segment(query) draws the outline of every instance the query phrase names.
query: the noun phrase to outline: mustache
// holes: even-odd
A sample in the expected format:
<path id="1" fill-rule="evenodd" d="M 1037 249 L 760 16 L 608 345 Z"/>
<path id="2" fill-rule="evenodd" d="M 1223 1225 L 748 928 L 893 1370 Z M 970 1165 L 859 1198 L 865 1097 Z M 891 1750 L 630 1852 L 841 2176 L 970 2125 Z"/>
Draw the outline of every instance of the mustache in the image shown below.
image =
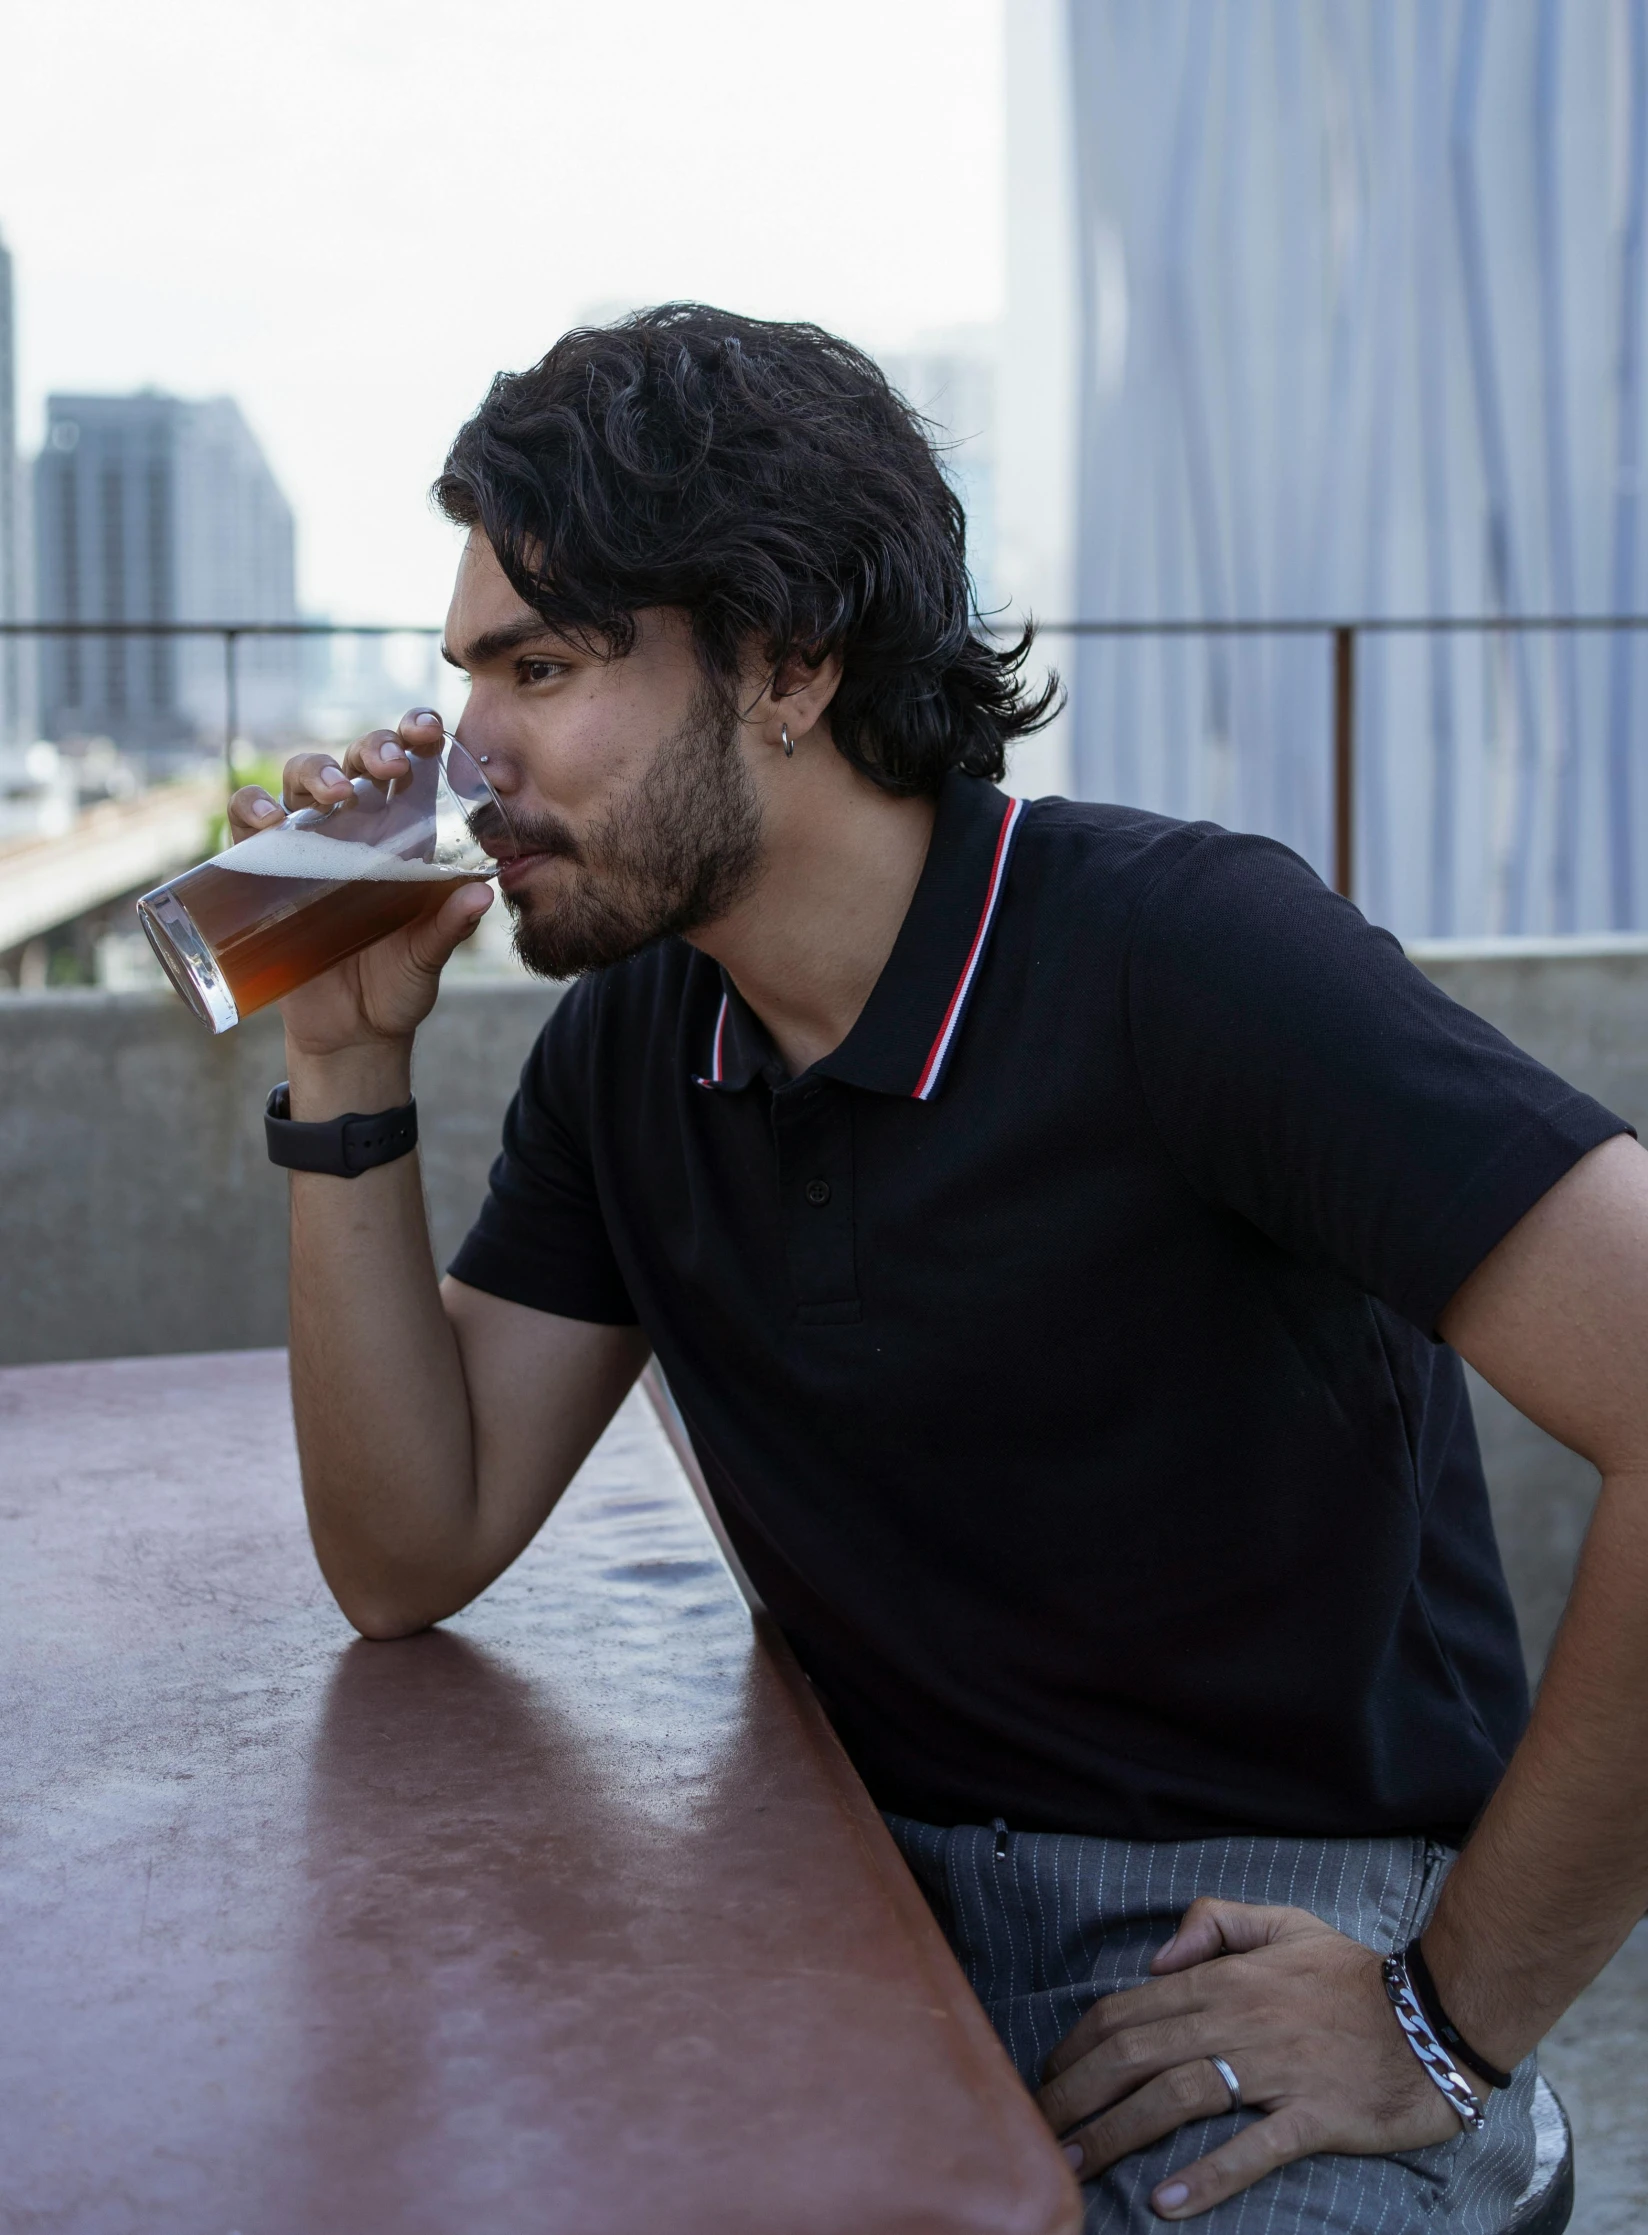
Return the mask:
<path id="1" fill-rule="evenodd" d="M 583 850 L 570 828 L 558 817 L 547 814 L 527 816 L 513 810 L 507 819 L 488 801 L 467 817 L 473 837 L 495 860 L 506 861 L 533 853 L 576 861 L 583 860 Z"/>

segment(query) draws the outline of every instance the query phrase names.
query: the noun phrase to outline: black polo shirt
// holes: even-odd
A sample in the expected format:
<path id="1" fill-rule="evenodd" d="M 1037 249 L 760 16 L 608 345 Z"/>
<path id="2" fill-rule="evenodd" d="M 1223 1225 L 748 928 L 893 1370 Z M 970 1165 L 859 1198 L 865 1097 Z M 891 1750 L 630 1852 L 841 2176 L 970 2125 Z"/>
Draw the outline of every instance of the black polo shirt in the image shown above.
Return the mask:
<path id="1" fill-rule="evenodd" d="M 554 1012 L 526 1066 L 484 1207 L 452 1270 L 473 1287 L 563 1316 L 644 1326 L 670 1382 L 730 1534 L 881 1806 L 926 1818 L 1167 1839 L 1230 1830 L 1301 1834 L 1464 1833 L 1496 1782 L 1527 1713 L 1519 1645 L 1494 1541 L 1460 1362 L 1432 1333 L 1439 1311 L 1500 1237 L 1586 1151 L 1624 1126 L 1444 996 L 1296 857 L 1273 843 L 1103 805 L 1018 801 L 959 775 L 945 784 L 926 867 L 888 963 L 847 1040 L 797 1079 L 716 964 L 676 940 L 577 984 Z"/>

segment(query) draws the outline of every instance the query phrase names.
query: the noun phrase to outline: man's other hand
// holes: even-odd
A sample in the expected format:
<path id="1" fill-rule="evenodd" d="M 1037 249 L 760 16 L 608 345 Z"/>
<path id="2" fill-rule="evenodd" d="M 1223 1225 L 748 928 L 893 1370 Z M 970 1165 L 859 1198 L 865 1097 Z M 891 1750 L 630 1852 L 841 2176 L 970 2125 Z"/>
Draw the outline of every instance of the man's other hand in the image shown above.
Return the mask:
<path id="1" fill-rule="evenodd" d="M 1222 2057 L 1236 2074 L 1245 2106 L 1263 2113 L 1225 2144 L 1156 2184 L 1151 2205 L 1161 2217 L 1176 2220 L 1199 2215 L 1284 2164 L 1315 2153 L 1386 2154 L 1440 2143 L 1461 2132 L 1460 2123 L 1407 2044 L 1384 1991 L 1380 1956 L 1304 1911 L 1202 1898 L 1194 1903 L 1153 1961 L 1151 1982 L 1099 2000 L 1048 2058 L 1038 2103 L 1067 2148 L 1077 2179 L 1087 2180 L 1187 2123 L 1227 2112 L 1230 2094 L 1209 2058 Z"/>

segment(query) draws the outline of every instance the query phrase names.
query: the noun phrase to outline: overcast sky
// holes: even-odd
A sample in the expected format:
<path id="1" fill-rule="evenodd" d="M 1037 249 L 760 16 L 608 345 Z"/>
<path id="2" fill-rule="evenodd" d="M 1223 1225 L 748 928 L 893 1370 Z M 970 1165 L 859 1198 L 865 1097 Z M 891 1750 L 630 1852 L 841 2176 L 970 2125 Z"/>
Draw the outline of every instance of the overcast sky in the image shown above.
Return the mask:
<path id="1" fill-rule="evenodd" d="M 16 259 L 22 439 L 33 450 L 47 390 L 159 386 L 185 395 L 234 394 L 262 441 L 299 517 L 300 594 L 337 618 L 424 621 L 444 611 L 454 534 L 431 518 L 424 497 L 449 436 L 499 367 L 527 364 L 589 307 L 692 295 L 761 315 L 814 317 L 873 347 L 1000 315 L 1002 292 L 1000 0 L 396 0 L 57 0 L 7 11 L 0 225 Z"/>

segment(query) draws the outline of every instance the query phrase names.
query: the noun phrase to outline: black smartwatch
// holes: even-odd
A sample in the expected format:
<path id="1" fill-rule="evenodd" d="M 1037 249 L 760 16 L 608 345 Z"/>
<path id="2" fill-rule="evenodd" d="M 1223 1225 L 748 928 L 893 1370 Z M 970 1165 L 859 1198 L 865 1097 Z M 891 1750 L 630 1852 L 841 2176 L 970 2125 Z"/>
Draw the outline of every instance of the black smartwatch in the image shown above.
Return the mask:
<path id="1" fill-rule="evenodd" d="M 289 1082 L 282 1082 L 270 1093 L 264 1113 L 268 1154 L 272 1163 L 289 1169 L 351 1178 L 410 1153 L 418 1139 L 416 1102 L 371 1115 L 348 1113 L 326 1122 L 301 1122 L 291 1119 Z"/>

